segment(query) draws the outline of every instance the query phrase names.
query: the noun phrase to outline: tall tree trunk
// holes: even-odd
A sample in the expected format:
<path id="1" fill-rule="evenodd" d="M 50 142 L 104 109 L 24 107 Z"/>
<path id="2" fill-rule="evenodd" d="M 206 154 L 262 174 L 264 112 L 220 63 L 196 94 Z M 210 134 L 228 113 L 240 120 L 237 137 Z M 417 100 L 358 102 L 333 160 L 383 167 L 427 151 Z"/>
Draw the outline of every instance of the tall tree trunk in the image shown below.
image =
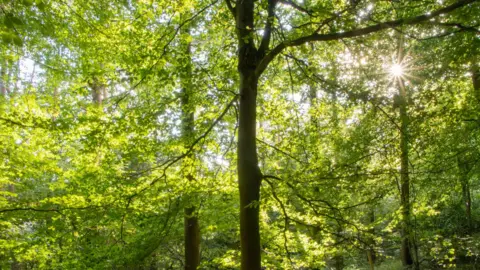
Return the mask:
<path id="1" fill-rule="evenodd" d="M 399 90 L 399 101 L 401 129 L 400 147 L 401 151 L 401 167 L 400 171 L 401 177 L 401 221 L 402 219 L 401 228 L 401 254 L 402 264 L 409 267 L 414 264 L 412 253 L 411 221 L 410 186 L 409 170 L 408 139 L 408 122 L 409 122 L 407 110 L 407 96 L 403 85 L 400 81 Z"/>
<path id="2" fill-rule="evenodd" d="M 241 244 L 241 261 L 243 270 L 257 270 L 261 267 L 259 220 L 259 209 L 261 174 L 258 164 L 258 160 L 256 148 L 256 107 L 257 79 L 254 74 L 248 70 L 240 70 L 240 91 L 241 95 L 240 100 L 239 120 L 237 161 L 240 195 L 240 222 Z"/>
<path id="3" fill-rule="evenodd" d="M 340 270 L 344 269 L 345 265 L 343 253 L 343 249 L 341 245 L 341 243 L 343 240 L 341 236 L 343 231 L 343 224 L 339 223 L 337 224 L 336 225 L 336 230 L 337 236 L 335 237 L 335 241 L 337 245 L 338 245 L 337 250 L 334 256 L 335 269 Z M 338 130 L 339 129 L 339 125 L 338 110 L 336 104 L 338 99 L 337 98 L 337 93 L 335 89 L 334 88 L 331 94 L 331 101 L 332 106 L 331 110 L 332 114 L 331 117 L 332 125 L 334 130 Z M 334 157 L 333 161 L 336 162 L 336 158 Z"/>
<path id="4" fill-rule="evenodd" d="M 186 148 L 190 147 L 194 137 L 194 105 L 192 101 L 192 95 L 193 89 L 192 78 L 193 74 L 192 69 L 191 48 L 191 44 L 189 43 L 184 45 L 185 52 L 183 62 L 184 66 L 181 72 L 182 96 L 181 94 L 182 116 L 182 136 Z M 200 263 L 200 231 L 198 218 L 195 206 L 189 206 L 184 209 L 184 242 L 185 248 L 184 252 L 185 260 L 185 270 L 193 270 L 197 269 Z M 184 176 L 190 181 L 194 181 L 195 177 L 191 172 L 195 168 L 184 168 Z M 188 159 L 193 160 L 194 156 L 192 152 L 187 158 Z M 188 29 L 186 32 L 189 33 Z"/>
<path id="5" fill-rule="evenodd" d="M 253 38 L 254 20 L 254 0 L 243 0 L 237 2 L 235 10 L 237 34 L 239 44 L 238 55 L 238 69 L 240 80 L 240 90 L 239 122 L 238 133 L 237 165 L 240 197 L 240 218 L 241 252 L 241 270 L 261 270 L 261 256 L 259 222 L 259 213 L 260 187 L 262 175 L 258 166 L 258 160 L 256 144 L 256 105 L 258 78 L 255 73 L 257 63 L 257 50 L 255 47 Z"/>

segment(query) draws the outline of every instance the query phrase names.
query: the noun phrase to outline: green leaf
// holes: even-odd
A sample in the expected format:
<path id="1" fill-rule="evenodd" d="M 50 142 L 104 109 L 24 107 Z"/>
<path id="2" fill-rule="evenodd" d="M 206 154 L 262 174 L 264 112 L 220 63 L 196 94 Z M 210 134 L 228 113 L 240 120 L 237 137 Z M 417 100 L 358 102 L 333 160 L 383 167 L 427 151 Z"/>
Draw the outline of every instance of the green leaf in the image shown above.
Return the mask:
<path id="1" fill-rule="evenodd" d="M 33 0 L 23 0 L 22 2 L 25 6 L 29 6 L 33 5 Z"/>
<path id="2" fill-rule="evenodd" d="M 17 25 L 21 25 L 24 23 L 21 21 L 22 20 L 16 17 L 11 17 L 11 21 L 15 24 Z"/>
<path id="3" fill-rule="evenodd" d="M 23 40 L 18 36 L 14 35 L 13 38 L 13 43 L 18 46 L 22 46 L 23 44 Z"/>
<path id="4" fill-rule="evenodd" d="M 1 35 L 2 41 L 7 44 L 10 44 L 13 40 L 13 36 L 12 34 L 7 32 L 3 32 Z"/>

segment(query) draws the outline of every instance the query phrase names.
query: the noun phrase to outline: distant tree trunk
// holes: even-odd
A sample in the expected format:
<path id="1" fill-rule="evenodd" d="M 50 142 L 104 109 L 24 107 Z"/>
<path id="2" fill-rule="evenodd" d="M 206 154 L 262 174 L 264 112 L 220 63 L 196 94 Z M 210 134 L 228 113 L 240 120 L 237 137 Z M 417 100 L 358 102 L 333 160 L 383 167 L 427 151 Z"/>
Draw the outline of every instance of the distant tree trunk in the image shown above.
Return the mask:
<path id="1" fill-rule="evenodd" d="M 13 63 L 12 65 L 12 69 L 14 68 L 15 78 L 13 83 L 13 93 L 18 93 L 19 89 L 19 87 L 18 83 L 20 80 L 20 70 L 21 72 L 20 63 L 20 59 L 18 59 L 15 64 L 15 68 L 13 67 Z"/>
<path id="2" fill-rule="evenodd" d="M 413 244 L 412 239 L 411 216 L 410 189 L 409 167 L 408 140 L 408 128 L 409 120 L 407 110 L 407 96 L 402 81 L 399 84 L 399 106 L 400 110 L 401 134 L 400 139 L 401 161 L 401 167 L 400 171 L 401 177 L 401 231 L 401 254 L 402 264 L 405 266 L 410 267 L 414 265 L 414 261 L 412 251 Z"/>
<path id="3" fill-rule="evenodd" d="M 310 103 L 311 110 L 316 111 L 317 101 L 317 90 L 313 84 L 311 86 L 310 84 L 308 95 Z M 319 121 L 317 116 L 316 115 L 312 115 L 310 119 L 310 123 L 312 127 L 312 128 L 316 133 L 318 130 L 318 123 Z"/>
<path id="4" fill-rule="evenodd" d="M 258 78 L 255 72 L 258 57 L 253 38 L 254 24 L 254 0 L 243 0 L 237 2 L 235 10 L 237 34 L 239 44 L 238 51 L 238 71 L 240 79 L 240 84 L 239 88 L 240 95 L 239 118 L 238 137 L 237 164 L 240 198 L 240 222 L 241 256 L 241 270 L 261 270 L 261 256 L 259 222 L 259 213 L 260 187 L 262 176 L 258 165 L 258 161 L 256 141 L 256 102 L 257 96 Z"/>
<path id="5" fill-rule="evenodd" d="M 191 101 L 193 89 L 192 78 L 193 74 L 192 69 L 191 48 L 191 44 L 184 44 L 184 56 L 183 64 L 184 66 L 180 72 L 181 76 L 182 92 L 181 96 L 182 114 L 182 134 L 185 145 L 188 148 L 193 141 L 194 133 L 194 102 Z M 197 269 L 200 263 L 200 231 L 198 218 L 195 206 L 189 206 L 184 209 L 184 240 L 185 270 L 193 270 Z M 189 168 L 184 168 L 184 176 L 190 181 L 195 181 L 195 176 L 190 172 Z M 194 156 L 192 152 L 187 158 L 188 159 L 193 160 Z M 189 33 L 188 29 L 186 32 Z"/>
<path id="6" fill-rule="evenodd" d="M 462 187 L 462 200 L 465 206 L 465 213 L 467 221 L 467 232 L 471 232 L 473 226 L 471 214 L 471 203 L 472 205 L 470 187 L 469 183 L 468 174 L 471 168 L 466 160 L 462 160 L 462 158 L 458 158 L 457 163 L 458 161 L 458 166 L 460 175 L 459 179 Z"/>
<path id="7" fill-rule="evenodd" d="M 337 247 L 337 251 L 334 256 L 335 269 L 340 270 L 344 269 L 345 266 L 343 253 L 341 243 L 342 239 L 343 240 L 341 236 L 343 231 L 343 227 L 341 223 L 336 225 L 336 230 L 337 236 L 335 237 L 335 241 L 339 246 Z M 332 113 L 331 118 L 334 130 L 338 130 L 339 125 L 338 110 L 336 105 L 337 101 L 337 93 L 334 89 L 331 95 L 331 103 L 333 107 L 331 110 Z M 334 156 L 334 160 L 336 159 Z"/>
<path id="8" fill-rule="evenodd" d="M 0 91 L 3 96 L 6 96 L 8 92 L 7 90 L 6 79 L 6 65 L 7 67 L 6 60 L 4 59 L 1 60 L 0 71 Z"/>
<path id="9" fill-rule="evenodd" d="M 342 247 L 340 246 L 338 246 L 335 254 L 333 259 L 334 259 L 335 270 L 340 270 L 344 269 L 345 266 L 344 259 L 342 252 Z M 336 244 L 340 243 L 340 241 L 342 241 L 341 235 L 343 231 L 343 229 L 341 225 L 339 224 L 337 224 L 337 229 L 336 231 L 337 235 L 335 240 Z"/>
<path id="10" fill-rule="evenodd" d="M 12 94 L 12 90 L 11 87 L 13 79 L 14 66 L 14 62 L 12 61 L 7 61 L 6 68 L 7 68 L 6 70 L 8 71 L 6 75 L 6 80 L 5 78 L 6 85 L 5 85 L 7 93 Z"/>
<path id="11" fill-rule="evenodd" d="M 92 82 L 90 84 L 91 89 L 92 89 L 91 93 L 92 95 L 93 103 L 97 105 L 101 105 L 103 101 L 104 97 L 105 90 L 105 86 L 102 82 L 101 83 L 97 77 L 94 77 Z"/>
<path id="12" fill-rule="evenodd" d="M 478 102 L 480 102 L 480 69 L 479 65 L 475 60 L 471 65 L 472 82 L 473 82 L 474 95 Z"/>
<path id="13" fill-rule="evenodd" d="M 368 243 L 369 245 L 367 251 L 367 257 L 370 267 L 371 270 L 375 270 L 375 264 L 376 256 L 374 248 L 375 242 L 373 236 L 375 232 L 375 228 L 372 227 L 369 231 L 371 235 L 369 238 Z M 370 225 L 374 223 L 375 221 L 375 212 L 373 207 L 372 205 L 368 214 L 369 216 L 369 221 Z"/>

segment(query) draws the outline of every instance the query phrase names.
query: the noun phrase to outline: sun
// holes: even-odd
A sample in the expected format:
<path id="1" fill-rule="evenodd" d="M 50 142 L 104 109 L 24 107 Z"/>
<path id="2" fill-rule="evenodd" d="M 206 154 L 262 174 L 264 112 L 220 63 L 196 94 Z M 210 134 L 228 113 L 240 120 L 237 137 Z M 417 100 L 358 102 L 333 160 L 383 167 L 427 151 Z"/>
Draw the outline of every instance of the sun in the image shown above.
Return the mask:
<path id="1" fill-rule="evenodd" d="M 401 64 L 395 63 L 390 68 L 390 74 L 395 77 L 402 77 L 404 74 L 404 68 Z"/>

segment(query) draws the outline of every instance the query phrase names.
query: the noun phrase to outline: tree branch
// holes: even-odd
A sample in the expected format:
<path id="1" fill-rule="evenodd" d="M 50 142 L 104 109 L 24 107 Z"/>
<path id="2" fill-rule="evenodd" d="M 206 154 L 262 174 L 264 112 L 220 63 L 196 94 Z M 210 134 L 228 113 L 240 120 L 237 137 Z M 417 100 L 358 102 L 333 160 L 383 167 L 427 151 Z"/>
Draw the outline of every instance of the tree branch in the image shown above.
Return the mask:
<path id="1" fill-rule="evenodd" d="M 292 264 L 292 258 L 291 260 L 290 252 L 288 246 L 288 239 L 286 233 L 289 227 L 289 222 L 290 218 L 287 213 L 286 208 L 282 201 L 278 197 L 273 184 L 272 182 L 267 179 L 269 178 L 278 179 L 277 177 L 273 176 L 263 176 L 263 180 L 268 183 L 272 191 L 272 194 L 274 198 L 279 204 L 282 210 L 284 217 L 284 228 L 283 233 L 284 241 L 284 245 L 285 251 L 288 259 Z"/>
<path id="2" fill-rule="evenodd" d="M 464 24 L 453 22 L 449 23 L 433 22 L 424 22 L 429 25 L 433 25 L 445 27 L 453 27 L 463 31 L 473 32 L 479 34 L 480 34 L 480 30 L 476 28 L 479 25 L 472 26 L 462 25 Z"/>
<path id="3" fill-rule="evenodd" d="M 379 23 L 374 25 L 363 28 L 360 28 L 344 32 L 340 32 L 325 34 L 321 34 L 315 33 L 290 41 L 283 42 L 279 44 L 269 53 L 262 59 L 256 69 L 256 75 L 260 76 L 268 66 L 271 61 L 287 47 L 293 47 L 302 45 L 308 42 L 317 41 L 329 41 L 362 36 L 403 25 L 413 25 L 421 23 L 438 16 L 442 14 L 448 13 L 454 10 L 478 1 L 479 0 L 461 0 L 453 4 L 424 15 Z"/>
<path id="4" fill-rule="evenodd" d="M 275 7 L 278 0 L 268 0 L 268 4 L 267 11 L 268 15 L 266 24 L 261 43 L 258 50 L 258 54 L 260 59 L 264 57 L 266 52 L 268 49 L 271 38 L 272 30 L 273 23 L 275 18 Z"/>
<path id="5" fill-rule="evenodd" d="M 235 19 L 236 16 L 236 12 L 235 7 L 232 6 L 231 0 L 225 0 L 226 4 L 228 8 L 232 14 Z"/>
<path id="6" fill-rule="evenodd" d="M 269 147 L 270 147 L 284 155 L 300 163 L 305 163 L 292 155 L 282 150 L 277 147 L 262 140 L 258 138 L 256 138 L 257 141 Z"/>
<path id="7" fill-rule="evenodd" d="M 313 12 L 305 8 L 290 0 L 280 0 L 278 1 L 286 5 L 290 6 L 295 9 L 303 13 L 305 13 L 311 16 L 312 16 Z"/>
<path id="8" fill-rule="evenodd" d="M 202 140 L 206 138 L 216 125 L 220 122 L 237 100 L 238 96 L 235 96 L 228 104 L 221 114 L 217 117 L 206 131 L 202 135 L 195 139 L 190 146 L 184 153 L 166 161 L 158 165 L 147 170 L 145 170 L 135 174 L 131 174 L 130 176 L 137 176 L 142 174 L 146 172 L 161 168 L 163 168 L 163 174 L 159 177 L 155 178 L 150 184 L 139 191 L 129 196 L 128 199 L 133 198 L 155 184 L 161 179 L 166 176 L 166 170 L 173 165 L 179 161 L 186 157 L 192 153 L 196 145 Z"/>

